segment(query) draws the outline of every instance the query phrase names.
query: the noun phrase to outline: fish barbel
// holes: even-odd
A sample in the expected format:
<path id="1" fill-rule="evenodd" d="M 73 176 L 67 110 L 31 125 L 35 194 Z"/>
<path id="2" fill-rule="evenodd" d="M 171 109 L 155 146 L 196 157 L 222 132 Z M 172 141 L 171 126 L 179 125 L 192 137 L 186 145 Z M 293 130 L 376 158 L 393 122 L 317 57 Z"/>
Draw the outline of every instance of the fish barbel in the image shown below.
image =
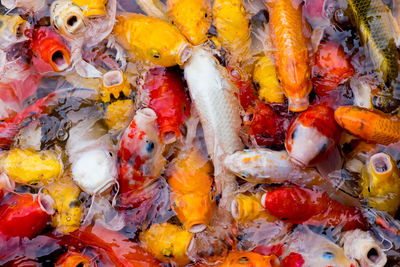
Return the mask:
<path id="1" fill-rule="evenodd" d="M 235 176 L 224 171 L 222 164 L 222 157 L 233 153 L 238 150 L 242 149 L 243 145 L 239 136 L 239 132 L 241 125 L 241 119 L 239 114 L 240 108 L 239 102 L 235 96 L 236 89 L 229 81 L 223 68 L 219 66 L 216 60 L 211 53 L 202 48 L 198 47 L 194 49 L 193 57 L 184 65 L 184 72 L 188 85 L 192 101 L 198 112 L 203 127 L 207 149 L 213 161 L 215 169 L 215 179 L 217 187 L 217 191 L 222 194 L 222 205 L 228 207 L 228 200 L 233 197 L 233 193 L 236 186 Z"/>
<path id="2" fill-rule="evenodd" d="M 292 1 L 284 0 L 273 0 L 271 1 L 265 1 L 268 7 L 270 18 L 269 23 L 273 46 L 276 50 L 274 54 L 277 65 L 278 73 L 278 77 L 281 82 L 283 90 L 289 101 L 289 108 L 291 111 L 298 112 L 306 110 L 309 104 L 308 95 L 312 89 L 312 85 L 310 77 L 310 73 L 309 58 L 306 38 L 303 32 L 303 27 L 301 5 L 297 8 L 293 6 Z"/>

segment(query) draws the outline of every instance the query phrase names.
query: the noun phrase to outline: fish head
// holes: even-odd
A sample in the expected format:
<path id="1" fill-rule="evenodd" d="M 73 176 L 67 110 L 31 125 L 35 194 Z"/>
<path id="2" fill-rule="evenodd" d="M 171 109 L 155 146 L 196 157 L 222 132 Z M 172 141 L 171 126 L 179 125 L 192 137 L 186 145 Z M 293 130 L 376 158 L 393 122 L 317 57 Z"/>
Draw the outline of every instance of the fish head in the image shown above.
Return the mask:
<path id="1" fill-rule="evenodd" d="M 39 73 L 44 73 L 53 71 L 56 72 L 60 72 L 65 70 L 69 67 L 71 63 L 70 59 L 71 57 L 71 53 L 69 49 L 62 39 L 61 36 L 49 28 L 45 27 L 40 27 L 33 30 L 32 34 L 32 38 L 31 47 L 33 55 L 32 61 L 35 68 Z"/>
<path id="2" fill-rule="evenodd" d="M 59 258 L 56 264 L 56 265 L 61 267 L 76 266 L 89 267 L 93 261 L 91 258 L 83 254 L 75 252 L 67 252 Z"/>
<path id="3" fill-rule="evenodd" d="M 318 95 L 325 95 L 329 92 L 336 89 L 337 86 L 349 78 L 354 75 L 354 69 L 346 55 L 342 46 L 336 42 L 330 41 L 331 42 L 321 43 L 315 55 L 313 60 L 312 73 L 312 80 L 315 90 Z"/>
<path id="4" fill-rule="evenodd" d="M 103 102 L 110 102 L 111 96 L 112 95 L 115 99 L 119 98 L 121 94 L 128 96 L 130 95 L 131 91 L 130 85 L 126 77 L 122 71 L 120 70 L 111 70 L 104 74 L 101 88 L 100 93 L 100 97 Z"/>
<path id="5" fill-rule="evenodd" d="M 245 267 L 275 267 L 280 266 L 279 259 L 275 255 L 267 256 L 262 255 L 254 252 L 246 251 L 231 251 L 225 260 L 220 267 L 236 267 L 240 266 Z"/>
<path id="6" fill-rule="evenodd" d="M 22 19 L 19 15 L 12 14 L 10 15 L 0 15 L 0 48 L 5 49 L 11 45 L 15 44 L 22 41 L 27 40 L 26 36 L 23 35 L 26 29 L 30 28 L 30 24 L 26 20 Z"/>
<path id="7" fill-rule="evenodd" d="M 173 22 L 190 43 L 194 45 L 198 45 L 204 43 L 207 39 L 207 32 L 211 25 L 212 15 L 211 8 L 208 1 L 204 0 L 186 0 L 182 1 L 172 0 L 167 1 L 168 9 L 168 14 Z"/>
<path id="8" fill-rule="evenodd" d="M 85 29 L 86 25 L 85 18 L 81 9 L 77 6 L 71 3 L 72 2 L 58 0 L 53 2 L 50 8 L 50 21 L 52 26 L 61 34 L 65 35 L 72 38 L 75 38 L 84 34 Z"/>
<path id="9" fill-rule="evenodd" d="M 308 255 L 304 255 L 305 263 L 308 266 L 323 267 L 327 266 L 344 267 L 353 267 L 358 266 L 357 262 L 346 257 L 342 248 L 339 247 L 333 243 L 328 241 L 325 243 L 324 241 L 322 244 L 318 243 L 318 246 L 313 247 Z"/>

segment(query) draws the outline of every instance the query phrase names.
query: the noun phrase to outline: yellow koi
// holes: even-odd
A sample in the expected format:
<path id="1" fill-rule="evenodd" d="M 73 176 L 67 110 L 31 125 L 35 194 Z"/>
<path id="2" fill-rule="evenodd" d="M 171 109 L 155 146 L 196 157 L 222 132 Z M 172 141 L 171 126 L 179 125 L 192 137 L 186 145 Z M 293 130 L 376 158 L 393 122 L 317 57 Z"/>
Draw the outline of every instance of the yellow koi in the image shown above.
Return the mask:
<path id="1" fill-rule="evenodd" d="M 109 0 L 72 0 L 73 3 L 80 7 L 83 11 L 83 15 L 86 17 L 91 17 L 104 16 L 107 14 L 106 9 L 106 5 L 108 1 Z"/>
<path id="2" fill-rule="evenodd" d="M 132 119 L 134 114 L 134 105 L 132 100 L 128 99 L 126 100 L 118 100 L 114 102 L 110 103 L 110 104 L 107 108 L 106 112 L 104 116 L 104 119 L 109 129 L 117 130 L 121 130 L 127 127 Z"/>
<path id="3" fill-rule="evenodd" d="M 116 99 L 118 99 L 121 93 L 125 95 L 125 96 L 129 96 L 131 92 L 131 88 L 129 83 L 126 77 L 122 71 L 118 70 L 113 70 L 104 74 L 103 77 L 102 85 L 100 91 L 100 99 L 104 102 L 110 102 L 111 95 Z"/>

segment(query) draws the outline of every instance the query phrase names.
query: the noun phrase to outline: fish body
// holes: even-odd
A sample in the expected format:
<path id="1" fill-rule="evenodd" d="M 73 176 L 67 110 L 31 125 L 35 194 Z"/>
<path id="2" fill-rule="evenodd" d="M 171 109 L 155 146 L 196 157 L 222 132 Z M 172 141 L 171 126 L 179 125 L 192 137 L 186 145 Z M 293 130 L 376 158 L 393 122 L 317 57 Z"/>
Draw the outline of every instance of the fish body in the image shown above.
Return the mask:
<path id="1" fill-rule="evenodd" d="M 241 70 L 239 68 L 229 67 L 228 65 L 227 70 L 229 74 L 229 77 L 233 84 L 237 86 L 239 90 L 239 95 L 240 105 L 245 109 L 249 108 L 255 101 L 257 98 L 254 92 L 252 80 Z"/>
<path id="2" fill-rule="evenodd" d="M 240 59 L 244 57 L 248 51 L 250 43 L 249 21 L 250 20 L 245 10 L 243 0 L 215 0 L 213 4 L 213 22 L 218 34 L 217 37 L 218 41 L 230 52 L 234 58 Z"/>
<path id="3" fill-rule="evenodd" d="M 185 229 L 193 233 L 200 232 L 206 228 L 209 224 L 215 207 L 215 199 L 212 190 L 213 179 L 210 175 L 212 168 L 210 162 L 203 156 L 199 150 L 192 150 L 188 155 L 179 159 L 175 163 L 170 171 L 170 176 L 167 183 L 171 186 L 170 200 L 171 198 L 172 207 L 177 214 Z"/>
<path id="4" fill-rule="evenodd" d="M 32 62 L 35 68 L 39 73 L 43 74 L 54 71 L 55 72 L 60 72 L 66 70 L 70 65 L 71 52 L 62 39 L 61 36 L 49 28 L 43 26 L 33 29 L 29 34 L 31 41 L 31 48 L 33 55 Z"/>
<path id="5" fill-rule="evenodd" d="M 340 126 L 354 135 L 363 139 L 380 144 L 387 145 L 400 141 L 400 119 L 396 116 L 389 115 L 377 110 L 372 110 L 355 106 L 342 106 L 335 110 L 335 120 Z"/>
<path id="6" fill-rule="evenodd" d="M 187 255 L 187 251 L 192 243 L 193 234 L 189 232 L 184 230 L 180 227 L 169 223 L 163 223 L 161 224 L 153 224 L 149 229 L 144 231 L 139 235 L 139 239 L 140 239 L 144 248 L 151 253 L 158 259 L 163 262 L 169 263 L 173 262 L 179 265 L 184 265 L 190 262 L 190 260 Z"/>
<path id="7" fill-rule="evenodd" d="M 326 95 L 330 92 L 336 89 L 338 85 L 342 83 L 352 76 L 354 75 L 354 69 L 346 55 L 342 46 L 334 41 L 329 41 L 331 42 L 321 43 L 319 46 L 317 51 L 314 56 L 314 60 L 313 65 L 311 70 L 312 76 L 312 81 L 314 86 L 314 90 L 317 94 L 321 96 Z"/>
<path id="8" fill-rule="evenodd" d="M 334 110 L 325 104 L 323 103 L 311 107 L 306 111 L 300 114 L 293 122 L 288 130 L 285 142 L 285 146 L 291 159 L 298 164 L 302 166 L 310 166 L 314 165 L 320 161 L 334 148 L 340 136 L 340 128 L 336 123 L 334 119 Z"/>
<path id="9" fill-rule="evenodd" d="M 60 34 L 65 36 L 69 38 L 75 38 L 83 36 L 85 34 L 85 30 L 87 30 L 87 23 L 83 12 L 81 8 L 73 3 L 73 2 L 61 0 L 53 1 L 50 8 L 50 21 L 53 28 L 57 30 Z"/>
<path id="10" fill-rule="evenodd" d="M 117 17 L 117 22 L 114 28 L 114 33 L 118 42 L 126 49 L 133 54 L 136 60 L 141 60 L 145 63 L 151 63 L 166 67 L 177 65 L 181 65 L 191 56 L 191 46 L 180 32 L 172 25 L 162 20 L 138 14 L 130 13 L 123 13 Z"/>
<path id="11" fill-rule="evenodd" d="M 231 251 L 227 256 L 223 263 L 216 266 L 225 267 L 276 267 L 281 266 L 279 260 L 275 255 L 267 256 L 261 255 L 257 253 L 248 251 Z"/>
<path id="12" fill-rule="evenodd" d="M 159 133 L 162 141 L 167 144 L 175 142 L 179 138 L 181 137 L 181 132 L 180 128 L 186 118 L 190 117 L 190 100 L 185 90 L 185 87 L 181 75 L 177 72 L 173 70 L 164 68 L 157 68 L 149 70 L 146 74 L 145 79 L 140 91 L 143 99 L 148 99 L 146 105 L 156 112 L 159 129 Z"/>
<path id="13" fill-rule="evenodd" d="M 363 169 L 361 175 L 360 185 L 362 189 L 362 196 L 367 198 L 368 203 L 371 207 L 394 214 L 395 214 L 400 204 L 400 171 L 396 164 L 390 156 L 384 152 L 375 154 L 367 161 L 366 165 Z"/>
<path id="14" fill-rule="evenodd" d="M 246 110 L 246 114 L 243 120 L 244 127 L 250 136 L 255 139 L 257 145 L 261 146 L 276 147 L 278 148 L 283 146 L 284 142 L 285 131 L 284 126 L 284 120 L 281 116 L 276 113 L 272 107 L 261 101 L 257 100 L 256 99 L 255 103 Z"/>
<path id="15" fill-rule="evenodd" d="M 344 232 L 344 233 L 340 241 L 340 243 L 343 247 L 345 255 L 351 259 L 357 260 L 360 264 L 361 267 L 367 266 L 371 266 L 382 267 L 386 265 L 387 261 L 387 257 L 383 249 L 382 243 L 377 240 L 368 232 L 357 229 Z"/>
<path id="16" fill-rule="evenodd" d="M 18 134 L 19 130 L 25 126 L 27 120 L 32 119 L 38 119 L 42 115 L 46 113 L 48 105 L 53 99 L 54 94 L 49 94 L 49 95 L 36 101 L 33 105 L 27 107 L 13 116 L 7 118 L 0 122 L 0 149 L 9 148 L 14 142 L 13 138 Z"/>
<path id="17" fill-rule="evenodd" d="M 253 80 L 258 86 L 258 94 L 261 99 L 269 103 L 276 103 L 283 104 L 285 99 L 284 98 L 284 94 L 281 85 L 278 80 L 274 61 L 271 55 L 266 55 L 259 58 L 254 66 L 253 75 Z"/>
<path id="18" fill-rule="evenodd" d="M 151 109 L 148 108 L 137 111 L 131 123 L 122 136 L 118 153 L 119 182 L 120 186 L 120 196 L 123 207 L 134 207 L 147 198 L 145 190 L 159 175 L 164 165 L 165 160 L 162 156 L 162 146 L 157 125 L 157 114 Z"/>
<path id="19" fill-rule="evenodd" d="M 100 98 L 102 102 L 106 103 L 110 102 L 111 97 L 112 95 L 115 99 L 119 98 L 121 94 L 128 96 L 131 94 L 131 88 L 129 83 L 126 77 L 122 71 L 120 70 L 113 70 L 109 71 L 103 75 L 102 85 L 100 89 Z"/>
<path id="20" fill-rule="evenodd" d="M 88 247 L 97 248 L 103 250 L 112 262 L 113 266 L 140 267 L 162 267 L 161 263 L 158 261 L 149 253 L 136 243 L 129 240 L 126 236 L 119 232 L 110 230 L 98 225 L 95 225 L 82 228 L 76 231 L 70 233 L 70 236 L 77 240 L 79 244 L 83 244 Z"/>
<path id="21" fill-rule="evenodd" d="M 34 195 L 27 193 L 18 194 L 10 193 L 3 201 L 0 206 L 0 214 L 2 219 L 0 225 L 0 235 L 3 235 L 7 237 L 25 237 L 32 238 L 42 232 L 50 219 L 50 215 L 55 211 L 52 209 L 53 201 L 50 197 L 46 197 L 42 195 Z"/>
<path id="22" fill-rule="evenodd" d="M 277 64 L 278 73 L 278 77 L 281 82 L 283 90 L 289 101 L 289 110 L 296 112 L 307 110 L 309 104 L 308 95 L 313 87 L 310 78 L 311 69 L 310 71 L 309 58 L 307 47 L 307 41 L 303 31 L 302 11 L 300 6 L 294 7 L 291 1 L 283 0 L 274 0 L 266 2 L 269 12 L 269 22 L 272 41 L 273 45 L 276 50 L 274 53 L 275 60 Z"/>
<path id="23" fill-rule="evenodd" d="M 109 129 L 117 130 L 121 130 L 126 128 L 130 123 L 133 117 L 134 113 L 134 105 L 132 100 L 129 99 L 125 100 L 118 100 L 109 104 L 107 107 L 106 114 L 105 112 L 104 119 Z"/>
<path id="24" fill-rule="evenodd" d="M 68 233 L 79 229 L 82 211 L 81 202 L 79 198 L 81 191 L 79 187 L 71 180 L 63 181 L 65 180 L 60 180 L 48 186 L 47 186 L 44 192 L 49 194 L 53 198 L 55 202 L 55 213 L 52 217 L 52 224 L 56 229 L 58 231 L 64 233 Z"/>
<path id="25" fill-rule="evenodd" d="M 359 210 L 354 207 L 348 207 L 335 200 L 331 199 L 327 194 L 321 191 L 316 191 L 295 186 L 293 187 L 284 187 L 278 188 L 264 194 L 261 200 L 261 202 L 266 209 L 273 215 L 280 219 L 284 219 L 289 222 L 299 224 L 321 225 L 332 226 L 342 226 L 344 231 L 357 228 L 365 228 L 366 222 Z"/>
<path id="26" fill-rule="evenodd" d="M 43 151 L 24 150 L 17 148 L 8 151 L 0 161 L 1 169 L 13 180 L 17 183 L 33 186 L 42 186 L 47 185 L 59 179 L 63 171 L 63 166 L 61 161 L 55 154 L 50 151 L 43 150 Z"/>
<path id="27" fill-rule="evenodd" d="M 261 197 L 261 194 L 248 195 L 246 194 L 241 194 L 236 196 L 234 200 L 232 201 L 231 206 L 231 212 L 234 219 L 240 223 L 244 223 L 249 222 L 260 217 L 267 217 L 268 221 L 272 221 L 276 220 L 276 218 L 267 213 L 263 208 L 260 201 Z"/>
<path id="28" fill-rule="evenodd" d="M 27 40 L 27 39 L 24 35 L 24 31 L 30 27 L 29 23 L 16 14 L 12 14 L 8 15 L 0 15 L 1 26 L 0 27 L 0 48 L 5 50 L 14 44 Z"/>
<path id="29" fill-rule="evenodd" d="M 167 5 L 168 15 L 171 20 L 185 37 L 194 45 L 198 45 L 204 43 L 207 39 L 207 32 L 211 25 L 212 16 L 210 2 L 207 0 L 168 0 Z"/>
<path id="30" fill-rule="evenodd" d="M 237 90 L 230 81 L 224 71 L 218 64 L 210 52 L 198 47 L 191 58 L 184 66 L 185 77 L 188 84 L 192 102 L 198 111 L 203 128 L 207 150 L 213 161 L 215 170 L 214 175 L 216 183 L 217 193 L 222 192 L 222 203 L 228 206 L 228 200 L 233 197 L 233 192 L 236 186 L 236 182 L 234 176 L 225 172 L 222 167 L 222 157 L 233 153 L 238 150 L 242 150 L 243 146 L 239 136 L 239 132 L 241 124 L 241 119 L 239 114 L 240 106 L 239 102 L 236 98 Z"/>
<path id="31" fill-rule="evenodd" d="M 86 17 L 93 17 L 104 16 L 107 14 L 106 5 L 108 0 L 72 0 L 73 3 L 78 6 L 83 10 L 83 15 Z"/>

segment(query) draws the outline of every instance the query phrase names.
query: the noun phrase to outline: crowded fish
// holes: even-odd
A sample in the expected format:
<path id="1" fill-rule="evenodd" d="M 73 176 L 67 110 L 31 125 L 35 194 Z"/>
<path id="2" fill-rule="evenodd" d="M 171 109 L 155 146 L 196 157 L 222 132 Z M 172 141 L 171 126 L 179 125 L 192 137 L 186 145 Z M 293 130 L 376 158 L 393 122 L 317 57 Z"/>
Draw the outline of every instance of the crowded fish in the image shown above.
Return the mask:
<path id="1" fill-rule="evenodd" d="M 400 3 L 396 0 L 37 0 L 1 0 L 0 11 L 0 218 L 0 266 L 126 266 L 315 267 L 371 267 L 398 266 L 400 261 Z"/>

